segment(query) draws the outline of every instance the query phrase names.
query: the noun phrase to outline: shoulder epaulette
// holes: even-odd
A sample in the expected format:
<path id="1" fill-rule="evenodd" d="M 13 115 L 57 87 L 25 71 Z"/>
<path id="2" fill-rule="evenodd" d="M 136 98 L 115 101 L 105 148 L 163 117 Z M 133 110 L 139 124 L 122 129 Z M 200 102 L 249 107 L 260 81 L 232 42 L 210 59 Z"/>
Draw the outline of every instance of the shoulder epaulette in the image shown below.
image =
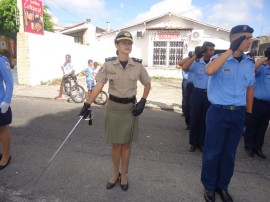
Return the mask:
<path id="1" fill-rule="evenodd" d="M 105 59 L 105 62 L 112 61 L 117 59 L 117 57 L 109 57 Z"/>
<path id="2" fill-rule="evenodd" d="M 138 63 L 142 63 L 142 59 L 134 58 L 132 56 L 132 59 L 133 61 Z"/>

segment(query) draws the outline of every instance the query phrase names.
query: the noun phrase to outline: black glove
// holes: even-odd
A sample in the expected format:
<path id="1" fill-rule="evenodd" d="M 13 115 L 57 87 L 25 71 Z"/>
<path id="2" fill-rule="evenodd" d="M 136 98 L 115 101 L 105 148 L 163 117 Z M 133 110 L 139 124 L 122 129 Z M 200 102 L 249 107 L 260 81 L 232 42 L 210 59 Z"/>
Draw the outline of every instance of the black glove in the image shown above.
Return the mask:
<path id="1" fill-rule="evenodd" d="M 246 39 L 246 36 L 244 35 L 235 40 L 231 42 L 230 47 L 230 48 L 233 52 L 237 50 L 240 46 L 242 42 Z"/>
<path id="2" fill-rule="evenodd" d="M 79 114 L 79 116 L 83 116 L 83 119 L 89 119 L 87 118 L 91 112 L 91 105 L 85 102 L 82 109 L 81 110 Z"/>
<path id="3" fill-rule="evenodd" d="M 267 57 L 269 61 L 270 59 L 270 51 L 266 50 L 265 50 L 264 54 L 266 58 Z"/>
<path id="4" fill-rule="evenodd" d="M 206 46 L 202 46 L 198 52 L 194 54 L 198 57 L 196 58 L 199 59 L 203 56 L 203 52 L 204 54 L 207 50 L 207 47 Z"/>
<path id="5" fill-rule="evenodd" d="M 146 100 L 145 98 L 141 98 L 141 99 L 136 105 L 132 112 L 133 116 L 139 116 L 143 111 L 145 106 Z"/>

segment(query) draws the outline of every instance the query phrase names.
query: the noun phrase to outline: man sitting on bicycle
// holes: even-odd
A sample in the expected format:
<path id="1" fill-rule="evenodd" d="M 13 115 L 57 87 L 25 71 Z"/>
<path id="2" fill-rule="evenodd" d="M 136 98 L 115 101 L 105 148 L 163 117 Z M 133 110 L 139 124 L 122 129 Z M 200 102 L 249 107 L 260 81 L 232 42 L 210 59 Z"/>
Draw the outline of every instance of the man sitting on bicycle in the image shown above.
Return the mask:
<path id="1" fill-rule="evenodd" d="M 83 74 L 86 76 L 87 87 L 88 89 L 88 98 L 91 94 L 92 92 L 92 90 L 95 86 L 94 77 L 93 67 L 94 69 L 93 60 L 89 59 L 88 62 L 88 67 L 83 70 L 82 73 Z"/>
<path id="2" fill-rule="evenodd" d="M 67 77 L 70 76 L 75 80 L 76 80 L 75 71 L 73 68 L 73 64 L 71 62 L 71 55 L 69 54 L 68 53 L 65 57 L 65 63 L 61 67 L 63 74 L 63 75 L 59 91 L 59 95 L 54 98 L 55 99 L 57 99 L 62 98 L 62 94 L 64 85 L 65 82 Z"/>

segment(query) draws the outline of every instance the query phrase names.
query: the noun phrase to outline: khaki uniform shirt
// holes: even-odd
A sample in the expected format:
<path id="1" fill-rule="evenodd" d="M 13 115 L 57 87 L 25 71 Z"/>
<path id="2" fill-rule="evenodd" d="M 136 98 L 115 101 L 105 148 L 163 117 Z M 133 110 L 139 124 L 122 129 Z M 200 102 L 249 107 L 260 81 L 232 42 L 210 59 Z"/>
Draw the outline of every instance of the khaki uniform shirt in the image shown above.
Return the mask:
<path id="1" fill-rule="evenodd" d="M 123 68 L 117 57 L 113 57 L 106 60 L 104 64 L 100 69 L 96 77 L 96 81 L 105 84 L 109 79 L 109 86 L 108 93 L 120 98 L 129 98 L 135 96 L 137 92 L 137 83 L 138 79 L 143 85 L 145 85 L 151 82 L 151 80 L 145 68 L 141 65 L 141 60 L 133 58 L 128 58 L 128 63 L 125 68 Z"/>

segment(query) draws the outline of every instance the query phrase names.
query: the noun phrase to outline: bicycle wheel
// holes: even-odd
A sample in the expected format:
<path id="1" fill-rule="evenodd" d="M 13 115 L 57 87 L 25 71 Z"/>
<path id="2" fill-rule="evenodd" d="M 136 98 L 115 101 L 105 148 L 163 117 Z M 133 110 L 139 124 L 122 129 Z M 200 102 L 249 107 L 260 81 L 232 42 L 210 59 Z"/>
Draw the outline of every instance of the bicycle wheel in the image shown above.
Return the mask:
<path id="1" fill-rule="evenodd" d="M 98 105 L 105 105 L 107 101 L 108 97 L 107 93 L 105 91 L 101 91 L 97 97 L 95 98 L 94 103 Z"/>
<path id="2" fill-rule="evenodd" d="M 74 85 L 71 89 L 70 98 L 76 103 L 82 103 L 85 99 L 85 91 L 83 87 L 79 85 Z"/>

